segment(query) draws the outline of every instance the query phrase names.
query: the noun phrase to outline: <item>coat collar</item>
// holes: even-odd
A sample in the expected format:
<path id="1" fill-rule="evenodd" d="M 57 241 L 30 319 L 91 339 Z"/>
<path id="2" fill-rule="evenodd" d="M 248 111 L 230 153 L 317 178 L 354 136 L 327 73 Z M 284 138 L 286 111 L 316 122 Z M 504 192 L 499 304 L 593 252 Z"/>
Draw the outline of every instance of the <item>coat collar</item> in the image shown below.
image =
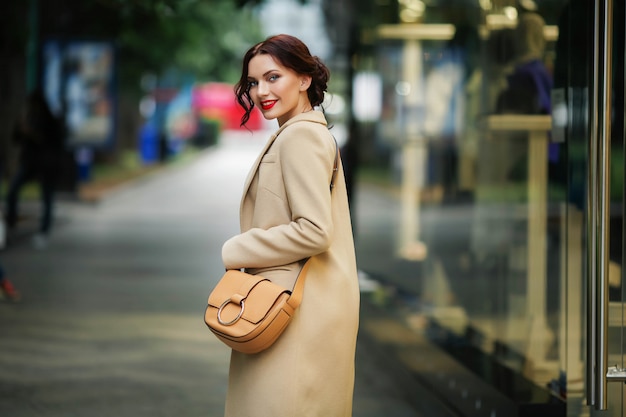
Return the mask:
<path id="1" fill-rule="evenodd" d="M 290 119 L 281 126 L 273 136 L 277 136 L 281 131 L 287 127 L 299 121 L 307 121 L 319 123 L 324 124 L 322 125 L 327 125 L 327 122 L 323 113 L 317 110 L 312 110 L 314 111 L 310 111 L 298 114 Z"/>
<path id="2" fill-rule="evenodd" d="M 281 126 L 278 129 L 270 138 L 264 146 L 252 167 L 249 173 L 244 186 L 244 191 L 242 197 L 242 203 L 248 191 L 250 185 L 257 171 L 263 157 L 267 152 L 278 136 L 284 129 L 291 125 L 300 121 L 305 121 L 317 123 L 327 126 L 327 122 L 323 112 L 316 110 L 302 113 L 295 116 L 290 119 Z"/>

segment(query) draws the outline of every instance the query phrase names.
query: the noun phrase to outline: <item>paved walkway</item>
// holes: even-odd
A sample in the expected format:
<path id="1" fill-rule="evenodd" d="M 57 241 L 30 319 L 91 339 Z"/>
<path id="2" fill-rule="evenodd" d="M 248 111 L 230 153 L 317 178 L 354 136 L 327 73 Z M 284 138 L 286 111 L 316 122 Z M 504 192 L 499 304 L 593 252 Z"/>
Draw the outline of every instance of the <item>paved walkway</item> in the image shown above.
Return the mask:
<path id="1" fill-rule="evenodd" d="M 0 301 L 0 416 L 15 417 L 37 416 L 56 417 L 220 417 L 222 413 L 227 380 L 229 352 L 206 328 L 202 318 L 207 295 L 221 273 L 220 249 L 223 241 L 238 231 L 238 206 L 242 184 L 248 169 L 266 136 L 226 135 L 219 147 L 207 151 L 188 165 L 169 168 L 119 188 L 97 204 L 59 201 L 56 227 L 46 250 L 33 250 L 28 239 L 29 222 L 19 225 L 24 232 L 13 235 L 10 247 L 0 254 L 8 274 L 23 293 L 23 301 L 17 305 Z M 390 369 L 384 355 L 367 337 L 361 337 L 358 346 L 354 417 L 404 417 L 425 415 L 416 411 L 414 393 Z M 26 203 L 24 211 L 36 210 Z"/>

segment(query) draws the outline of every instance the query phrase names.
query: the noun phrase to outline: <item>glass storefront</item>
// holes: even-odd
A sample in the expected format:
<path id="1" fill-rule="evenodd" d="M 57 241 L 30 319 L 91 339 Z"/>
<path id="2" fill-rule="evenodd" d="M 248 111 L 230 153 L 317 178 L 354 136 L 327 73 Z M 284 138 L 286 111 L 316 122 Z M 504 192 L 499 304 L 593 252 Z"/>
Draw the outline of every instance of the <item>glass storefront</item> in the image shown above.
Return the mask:
<path id="1" fill-rule="evenodd" d="M 365 71 L 378 73 L 382 104 L 377 120 L 360 123 L 360 160 L 355 189 L 355 233 L 359 266 L 364 275 L 378 283 L 369 296 L 372 301 L 401 315 L 406 324 L 502 394 L 524 404 L 548 405 L 533 415 L 591 415 L 624 416 L 624 385 L 622 379 L 625 318 L 622 263 L 624 255 L 624 2 L 605 0 L 564 0 L 545 2 L 503 1 L 449 2 L 449 6 L 418 8 L 402 16 L 413 2 L 399 2 L 399 21 L 377 26 L 374 51 Z M 483 406 L 486 416 L 505 415 Z M 611 366 L 615 377 L 604 378 Z"/>

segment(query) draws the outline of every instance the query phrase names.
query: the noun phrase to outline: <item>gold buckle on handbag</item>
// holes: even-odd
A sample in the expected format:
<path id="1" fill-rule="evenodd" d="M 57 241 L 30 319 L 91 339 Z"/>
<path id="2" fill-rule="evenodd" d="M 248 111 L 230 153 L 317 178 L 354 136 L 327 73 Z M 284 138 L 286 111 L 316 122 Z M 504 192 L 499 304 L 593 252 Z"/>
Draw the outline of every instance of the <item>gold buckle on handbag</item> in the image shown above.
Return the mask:
<path id="1" fill-rule="evenodd" d="M 239 313 L 232 321 L 228 322 L 224 322 L 221 318 L 221 313 L 224 307 L 229 304 L 233 300 L 229 299 L 225 301 L 224 301 L 218 310 L 217 314 L 217 318 L 219 323 L 225 326 L 229 326 L 234 324 L 235 323 L 242 317 L 244 310 L 245 306 L 244 299 L 242 299 L 240 304 L 241 308 Z"/>

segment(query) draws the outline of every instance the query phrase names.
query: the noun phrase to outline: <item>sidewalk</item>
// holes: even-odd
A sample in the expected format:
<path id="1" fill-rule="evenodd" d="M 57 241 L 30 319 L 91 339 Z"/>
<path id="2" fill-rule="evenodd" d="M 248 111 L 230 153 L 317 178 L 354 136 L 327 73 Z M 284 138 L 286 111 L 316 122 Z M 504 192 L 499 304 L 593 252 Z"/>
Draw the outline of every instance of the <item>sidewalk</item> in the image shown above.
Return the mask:
<path id="1" fill-rule="evenodd" d="M 0 303 L 0 416 L 90 417 L 193 417 L 222 415 L 228 369 L 229 352 L 206 328 L 202 320 L 202 307 L 212 283 L 206 272 L 220 269 L 219 247 L 237 225 L 231 207 L 238 204 L 241 178 L 246 174 L 250 160 L 256 156 L 255 144 L 240 143 L 207 150 L 185 165 L 167 166 L 146 176 L 98 193 L 97 204 L 59 200 L 56 227 L 46 250 L 35 251 L 26 239 L 17 239 L 1 256 L 8 272 L 23 293 L 21 304 Z M 408 337 L 390 318 L 381 316 L 364 295 L 357 352 L 354 417 L 447 417 L 428 392 L 418 386 L 410 374 L 390 358 L 382 347 L 389 337 L 399 339 Z M 22 230 L 34 229 L 35 206 Z M 224 169 L 233 169 L 234 160 L 245 169 L 224 175 Z"/>

